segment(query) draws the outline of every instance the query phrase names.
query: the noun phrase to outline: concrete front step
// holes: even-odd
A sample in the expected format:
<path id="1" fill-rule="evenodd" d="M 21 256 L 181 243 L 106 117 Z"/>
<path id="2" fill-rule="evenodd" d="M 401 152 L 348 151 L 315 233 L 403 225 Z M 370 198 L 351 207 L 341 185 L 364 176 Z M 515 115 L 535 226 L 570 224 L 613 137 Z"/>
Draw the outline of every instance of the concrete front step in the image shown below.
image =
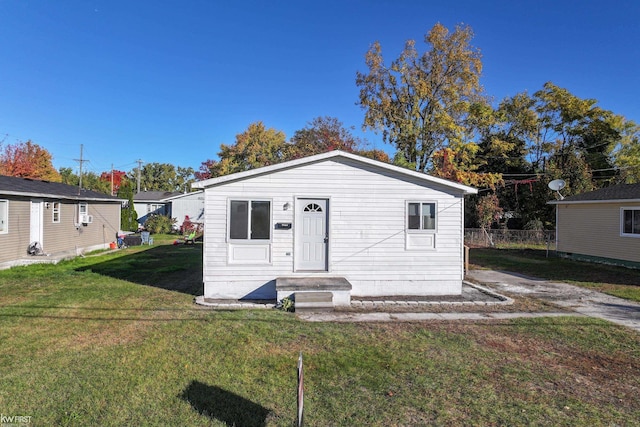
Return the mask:
<path id="1" fill-rule="evenodd" d="M 297 292 L 294 294 L 295 308 L 295 312 L 322 311 L 333 311 L 334 305 L 332 292 Z"/>
<path id="2" fill-rule="evenodd" d="M 332 302 L 331 307 L 337 306 L 344 307 L 350 306 L 351 302 L 351 293 L 352 285 L 346 278 L 342 277 L 281 277 L 276 279 L 276 298 L 279 301 L 285 298 L 295 298 L 297 311 L 300 298 L 305 300 L 305 296 L 300 297 L 299 295 L 307 293 L 322 294 L 330 294 L 332 298 Z M 305 309 L 307 302 L 303 302 L 303 309 Z M 327 296 L 322 297 L 318 296 L 312 298 L 327 298 Z M 317 306 L 319 301 L 314 302 Z"/>

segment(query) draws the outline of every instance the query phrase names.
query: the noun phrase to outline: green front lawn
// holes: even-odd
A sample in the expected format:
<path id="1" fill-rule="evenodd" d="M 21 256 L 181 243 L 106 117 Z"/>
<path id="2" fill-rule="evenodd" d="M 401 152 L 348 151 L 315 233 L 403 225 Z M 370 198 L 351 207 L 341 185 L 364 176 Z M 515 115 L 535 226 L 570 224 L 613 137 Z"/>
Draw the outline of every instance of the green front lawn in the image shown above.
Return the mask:
<path id="1" fill-rule="evenodd" d="M 0 412 L 5 416 L 30 416 L 32 425 L 206 425 L 229 426 L 293 425 L 296 411 L 296 361 L 301 351 L 305 362 L 305 421 L 307 426 L 350 425 L 633 425 L 640 417 L 640 402 L 636 396 L 640 381 L 640 335 L 624 328 L 597 320 L 571 317 L 513 321 L 344 324 L 300 322 L 293 314 L 270 310 L 238 311 L 212 311 L 199 308 L 191 301 L 201 285 L 201 245 L 189 246 L 161 244 L 51 265 L 24 267 L 0 272 Z"/>
<path id="2" fill-rule="evenodd" d="M 587 262 L 577 261 L 555 257 L 552 252 L 547 256 L 546 250 L 536 249 L 511 249 L 471 248 L 470 253 L 470 261 L 473 268 L 485 268 L 509 271 L 551 280 L 564 282 L 600 291 L 612 295 L 638 302 L 640 302 L 640 270 Z"/>

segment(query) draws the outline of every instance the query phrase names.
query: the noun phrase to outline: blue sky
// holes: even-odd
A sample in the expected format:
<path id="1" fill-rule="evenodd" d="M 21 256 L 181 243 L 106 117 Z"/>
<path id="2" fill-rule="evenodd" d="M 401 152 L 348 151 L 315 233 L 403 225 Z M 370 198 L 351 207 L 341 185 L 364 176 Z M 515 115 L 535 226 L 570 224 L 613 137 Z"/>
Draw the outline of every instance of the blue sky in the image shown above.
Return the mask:
<path id="1" fill-rule="evenodd" d="M 361 132 L 364 113 L 357 105 L 356 71 L 366 71 L 364 55 L 373 41 L 380 41 L 387 63 L 396 58 L 407 39 L 416 39 L 422 51 L 424 34 L 438 21 L 452 30 L 460 22 L 471 26 L 476 34 L 472 44 L 483 52 L 483 87 L 496 101 L 523 91 L 535 92 L 548 80 L 583 98 L 596 98 L 600 106 L 640 123 L 640 1 L 519 1 L 335 0 L 317 1 L 109 0 L 0 0 L 0 140 L 7 144 L 30 139 L 53 153 L 55 167 L 77 167 L 81 143 L 84 147 L 85 169 L 99 173 L 108 169 L 132 170 L 137 159 L 197 169 L 202 161 L 217 157 L 220 143 L 229 144 L 255 120 L 286 133 L 287 139 L 317 116 L 335 116 L 373 147 L 393 151 L 373 131 Z"/>

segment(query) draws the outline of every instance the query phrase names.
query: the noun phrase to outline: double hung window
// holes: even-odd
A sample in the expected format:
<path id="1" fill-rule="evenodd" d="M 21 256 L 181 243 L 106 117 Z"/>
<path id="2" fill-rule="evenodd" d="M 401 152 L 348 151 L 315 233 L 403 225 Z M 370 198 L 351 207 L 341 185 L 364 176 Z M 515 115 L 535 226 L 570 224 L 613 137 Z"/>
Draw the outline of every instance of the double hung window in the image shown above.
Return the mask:
<path id="1" fill-rule="evenodd" d="M 622 208 L 622 219 L 621 234 L 627 236 L 640 237 L 640 207 L 636 208 Z"/>
<path id="2" fill-rule="evenodd" d="M 52 205 L 52 222 L 55 223 L 60 223 L 61 215 L 61 203 L 59 202 L 53 202 Z"/>

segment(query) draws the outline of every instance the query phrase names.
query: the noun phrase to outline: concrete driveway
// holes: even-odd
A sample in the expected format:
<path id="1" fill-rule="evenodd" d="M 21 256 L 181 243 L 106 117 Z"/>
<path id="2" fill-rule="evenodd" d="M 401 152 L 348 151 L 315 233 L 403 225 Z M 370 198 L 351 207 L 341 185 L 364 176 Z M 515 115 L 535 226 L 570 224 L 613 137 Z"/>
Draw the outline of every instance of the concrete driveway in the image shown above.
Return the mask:
<path id="1" fill-rule="evenodd" d="M 489 270 L 470 270 L 467 275 L 467 279 L 489 286 L 497 291 L 513 295 L 525 295 L 543 300 L 572 310 L 581 314 L 606 320 L 629 327 L 640 332 L 640 304 L 584 288 L 564 283 L 550 281 L 509 272 Z"/>

